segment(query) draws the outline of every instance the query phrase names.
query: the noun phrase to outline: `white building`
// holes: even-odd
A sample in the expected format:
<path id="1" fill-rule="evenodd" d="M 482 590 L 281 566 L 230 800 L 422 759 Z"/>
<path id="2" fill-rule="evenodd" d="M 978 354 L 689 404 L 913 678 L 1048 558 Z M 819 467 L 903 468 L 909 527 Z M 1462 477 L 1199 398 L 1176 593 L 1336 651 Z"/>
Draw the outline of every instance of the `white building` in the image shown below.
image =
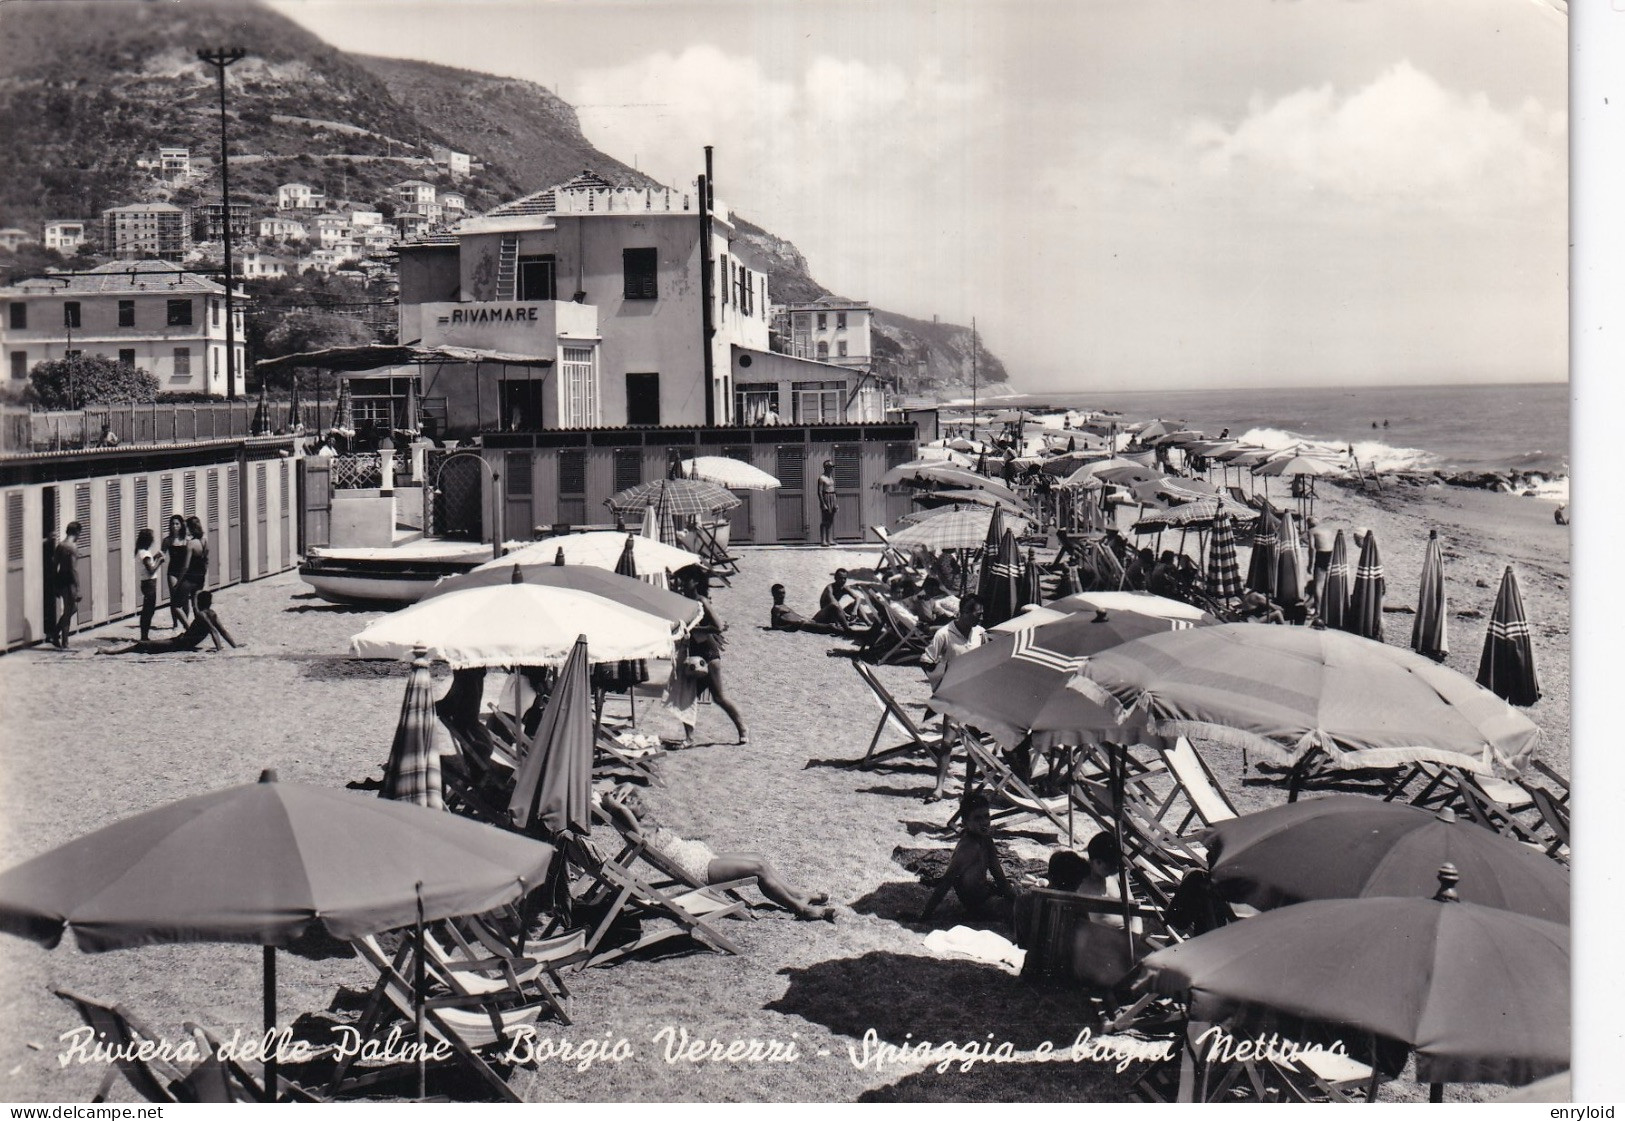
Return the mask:
<path id="1" fill-rule="evenodd" d="M 325 204 L 325 194 L 305 184 L 299 183 L 291 183 L 278 186 L 277 205 L 278 210 L 321 210 Z"/>
<path id="2" fill-rule="evenodd" d="M 347 216 L 340 214 L 324 214 L 317 217 L 314 221 L 317 242 L 321 247 L 331 248 L 350 236 L 350 224 Z"/>
<path id="3" fill-rule="evenodd" d="M 872 365 L 872 307 L 866 303 L 829 296 L 807 304 L 783 305 L 774 309 L 775 328 L 781 339 L 786 353 L 794 357 L 824 361 L 843 366 L 867 370 Z"/>
<path id="4" fill-rule="evenodd" d="M 21 245 L 31 243 L 35 240 L 25 229 L 12 227 L 0 229 L 0 250 L 8 252 L 16 252 Z"/>
<path id="5" fill-rule="evenodd" d="M 455 151 L 445 147 L 436 146 L 431 149 L 432 159 L 436 164 L 445 168 L 452 176 L 460 178 L 467 177 L 471 171 L 471 159 L 469 154 Z"/>
<path id="6" fill-rule="evenodd" d="M 286 217 L 274 216 L 260 219 L 258 223 L 258 237 L 265 239 L 290 241 L 304 241 L 308 236 L 307 228 L 303 222 Z"/>
<path id="7" fill-rule="evenodd" d="M 425 213 L 425 206 L 436 202 L 437 192 L 433 184 L 420 180 L 410 180 L 397 184 L 393 188 L 398 206 L 402 209 Z"/>
<path id="8" fill-rule="evenodd" d="M 191 243 L 189 213 L 183 208 L 165 202 L 153 202 L 111 208 L 103 212 L 103 247 L 113 255 L 128 260 L 137 261 L 154 259 L 176 261 L 183 258 Z"/>
<path id="9" fill-rule="evenodd" d="M 30 278 L 1 289 L 0 366 L 11 385 L 25 381 L 34 364 L 78 354 L 102 355 L 149 371 L 158 378 L 160 389 L 226 395 L 226 334 L 223 286 L 164 260 L 111 263 L 82 274 Z M 243 322 L 244 296 L 234 299 L 236 367 L 242 377 L 245 332 Z"/>
<path id="10" fill-rule="evenodd" d="M 360 228 L 358 236 L 364 251 L 368 253 L 383 253 L 389 251 L 399 239 L 399 233 L 392 224 L 380 224 Z"/>
<path id="11" fill-rule="evenodd" d="M 449 221 L 466 213 L 467 207 L 466 198 L 462 194 L 451 192 L 442 192 L 438 200 L 443 211 L 444 218 Z"/>
<path id="12" fill-rule="evenodd" d="M 80 220 L 56 220 L 45 223 L 43 230 L 45 248 L 55 250 L 65 255 L 73 254 L 85 242 L 87 234 L 87 222 Z"/>
<path id="13" fill-rule="evenodd" d="M 289 274 L 289 266 L 286 259 L 274 255 L 256 252 L 252 252 L 241 258 L 241 273 L 246 278 L 269 278 L 284 277 Z"/>
<path id="14" fill-rule="evenodd" d="M 349 223 L 354 227 L 359 228 L 375 226 L 383 223 L 384 219 L 381 212 L 372 210 L 353 210 L 348 212 Z"/>

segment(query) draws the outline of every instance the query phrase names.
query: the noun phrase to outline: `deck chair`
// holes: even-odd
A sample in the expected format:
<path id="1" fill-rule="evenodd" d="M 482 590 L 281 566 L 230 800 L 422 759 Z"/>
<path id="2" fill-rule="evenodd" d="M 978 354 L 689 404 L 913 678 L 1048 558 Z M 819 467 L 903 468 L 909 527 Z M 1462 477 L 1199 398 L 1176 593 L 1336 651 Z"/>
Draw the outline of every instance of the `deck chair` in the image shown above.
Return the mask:
<path id="1" fill-rule="evenodd" d="M 445 802 L 448 810 L 476 820 L 506 828 L 510 825 L 507 802 L 513 783 L 513 770 L 498 761 L 503 757 L 498 751 L 483 751 L 466 731 L 445 725 L 458 752 L 453 756 L 442 756 L 441 772 Z"/>
<path id="2" fill-rule="evenodd" d="M 701 882 L 663 853 L 633 836 L 626 821 L 607 811 L 596 799 L 592 808 L 593 820 L 615 830 L 622 837 L 623 847 L 615 858 L 617 863 L 632 867 L 635 861 L 647 865 L 654 871 L 648 878 L 654 887 L 663 891 L 707 891 L 741 905 L 740 917 L 755 920 L 757 906 L 740 894 L 739 888 L 754 885 L 754 877 L 747 877 L 718 884 Z M 759 905 L 766 910 L 772 904 Z"/>
<path id="3" fill-rule="evenodd" d="M 853 661 L 853 666 L 868 688 L 881 709 L 881 715 L 863 759 L 854 761 L 852 765 L 866 770 L 878 763 L 916 752 L 921 752 L 935 759 L 944 748 L 942 736 L 937 732 L 923 733 L 901 704 L 881 682 L 873 669 L 859 661 Z M 895 723 L 906 737 L 904 742 L 876 751 L 888 723 Z"/>
<path id="4" fill-rule="evenodd" d="M 657 748 L 639 749 L 622 744 L 617 738 L 617 729 L 600 724 L 595 729 L 595 774 L 618 771 L 649 784 L 660 784 L 660 779 L 655 766 L 661 756 Z"/>
<path id="5" fill-rule="evenodd" d="M 1566 807 L 1569 803 L 1571 790 L 1569 780 L 1539 759 L 1531 759 L 1530 766 L 1547 781 L 1544 784 L 1557 801 Z M 1529 788 L 1532 782 L 1524 782 L 1525 787 Z"/>
<path id="6" fill-rule="evenodd" d="M 1392 801 L 1402 797 L 1411 804 L 1426 809 L 1450 808 L 1457 811 L 1464 810 L 1464 799 L 1460 792 L 1460 778 L 1466 773 L 1440 764 L 1425 761 L 1413 764 L 1399 774 L 1389 786 L 1383 800 Z M 1475 784 L 1483 798 L 1506 814 L 1517 814 L 1532 809 L 1534 804 L 1527 789 L 1516 783 L 1488 776 L 1475 776 Z M 1409 792 L 1419 781 L 1422 786 L 1413 794 Z"/>
<path id="7" fill-rule="evenodd" d="M 1235 818 L 1239 814 L 1223 790 L 1206 762 L 1184 736 L 1177 738 L 1172 746 L 1157 745 L 1156 749 L 1174 780 L 1173 788 L 1164 800 L 1155 807 L 1154 818 L 1165 824 L 1175 801 L 1182 795 L 1187 808 L 1184 816 L 1171 830 L 1176 834 L 1185 834 L 1196 821 L 1206 827 Z"/>
<path id="8" fill-rule="evenodd" d="M 876 651 L 876 664 L 898 665 L 918 662 L 932 640 L 933 632 L 928 626 L 917 620 L 910 621 L 895 603 L 884 596 L 876 595 L 870 598 L 880 609 L 882 626 L 885 633 L 871 649 Z"/>
<path id="9" fill-rule="evenodd" d="M 883 576 L 913 567 L 908 556 L 892 543 L 888 533 L 883 527 L 871 525 L 869 530 L 881 542 L 882 550 L 875 570 L 877 574 Z"/>
<path id="10" fill-rule="evenodd" d="M 572 1022 L 566 1007 L 570 994 L 558 971 L 586 960 L 586 932 L 578 929 L 532 942 L 519 954 L 477 915 L 434 923 L 425 931 L 425 950 L 436 976 L 452 991 L 465 996 L 512 1005 L 543 1004 L 566 1026 Z"/>
<path id="11" fill-rule="evenodd" d="M 693 526 L 694 541 L 703 564 L 710 570 L 711 575 L 731 587 L 731 577 L 739 574 L 738 560 L 728 550 L 722 540 L 718 527 L 727 523 L 704 523 L 696 521 Z"/>
<path id="12" fill-rule="evenodd" d="M 527 1004 L 505 1009 L 482 996 L 446 990 L 430 955 L 425 957 L 425 977 L 442 982 L 423 1002 L 424 1046 L 444 1045 L 451 1049 L 453 1061 L 478 1077 L 505 1102 L 521 1101 L 485 1055 L 506 1053 L 537 1018 L 538 1004 Z M 358 954 L 379 973 L 356 1029 L 364 1039 L 373 1039 L 393 1026 L 397 1017 L 404 1018 L 408 1030 L 415 1030 L 416 1018 L 413 978 L 415 972 L 414 939 L 407 935 L 395 955 L 388 955 L 374 936 L 365 936 L 352 943 Z M 351 1076 L 355 1055 L 340 1060 L 328 1090 L 335 1095 L 400 1076 L 398 1067 Z"/>
<path id="13" fill-rule="evenodd" d="M 1072 829 L 1064 816 L 1068 807 L 1068 795 L 1046 798 L 1038 795 L 998 754 L 995 748 L 966 730 L 960 738 L 980 779 L 989 789 L 997 804 L 991 815 L 992 821 L 1007 823 L 1012 819 L 1024 816 L 1044 818 L 1056 826 L 1062 835 L 1070 838 Z M 948 823 L 951 828 L 958 816 L 957 810 Z"/>
<path id="14" fill-rule="evenodd" d="M 586 839 L 568 834 L 556 840 L 572 864 L 595 883 L 586 902 L 607 903 L 603 914 L 586 938 L 585 949 L 590 953 L 583 966 L 603 965 L 673 937 L 687 935 L 716 950 L 736 955 L 743 952 L 740 946 L 714 926 L 721 919 L 739 914 L 745 906 L 742 900 L 723 898 L 714 887 L 694 888 L 660 888 L 635 870 L 635 853 L 610 860 Z M 669 920 L 671 925 L 644 932 L 629 942 L 611 946 L 605 943 L 616 918 L 631 907 L 651 917 Z M 740 881 L 721 886 L 731 888 L 742 885 Z"/>
<path id="15" fill-rule="evenodd" d="M 1534 828 L 1515 815 L 1524 810 L 1533 810 L 1535 803 L 1524 788 L 1499 780 L 1487 779 L 1453 767 L 1444 767 L 1444 771 L 1456 791 L 1457 811 L 1480 825 L 1519 841 L 1545 848 L 1538 839 Z M 1508 797 L 1510 801 L 1501 801 L 1502 796 Z"/>
<path id="16" fill-rule="evenodd" d="M 1283 1100 L 1311 1103 L 1355 1103 L 1361 1100 L 1374 1102 L 1381 1078 L 1376 1069 L 1348 1056 L 1322 1050 L 1306 1050 L 1289 1061 L 1283 1057 L 1267 1059 L 1287 1096 Z"/>
<path id="17" fill-rule="evenodd" d="M 109 1067 L 92 1100 L 93 1105 L 102 1102 L 121 1073 L 144 1101 L 160 1103 L 205 1102 L 218 1103 L 267 1101 L 262 1086 L 234 1060 L 220 1061 L 217 1046 L 208 1035 L 196 1037 L 204 1059 L 185 1071 L 160 1058 L 144 1059 L 136 1056 L 142 1044 L 157 1044 L 163 1038 L 148 1028 L 122 1005 L 110 1005 L 60 988 L 54 994 L 73 1006 L 85 1023 L 94 1031 L 97 1043 L 114 1049 L 119 1058 Z"/>
<path id="18" fill-rule="evenodd" d="M 1568 863 L 1570 851 L 1570 831 L 1569 806 L 1543 787 L 1531 786 L 1529 792 L 1546 831 L 1551 834 L 1551 840 L 1544 846 L 1547 855 L 1563 863 Z"/>

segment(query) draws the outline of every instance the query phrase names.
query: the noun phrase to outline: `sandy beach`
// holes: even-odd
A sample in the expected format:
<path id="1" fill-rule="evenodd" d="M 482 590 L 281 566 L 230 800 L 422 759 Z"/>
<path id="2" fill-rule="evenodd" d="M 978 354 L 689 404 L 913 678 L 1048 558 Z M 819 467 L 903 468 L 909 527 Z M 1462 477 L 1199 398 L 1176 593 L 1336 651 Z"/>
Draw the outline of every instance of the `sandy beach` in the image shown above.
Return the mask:
<path id="1" fill-rule="evenodd" d="M 770 911 L 733 927 L 747 952 L 738 958 L 698 951 L 573 975 L 575 1026 L 540 1025 L 544 1038 L 628 1040 L 636 1056 L 579 1070 L 552 1062 L 513 1072 L 512 1086 L 528 1100 L 1118 1100 L 1131 1077 L 1096 1062 L 1024 1062 L 937 1073 L 920 1063 L 858 1066 L 866 1031 L 892 1042 L 991 1039 L 1027 1052 L 1046 1040 L 1064 1049 L 1086 1022 L 1074 995 L 1039 989 L 993 966 L 935 955 L 922 944 L 929 927 L 910 922 L 928 894 L 912 867 L 940 858 L 950 805 L 922 805 L 931 777 L 923 764 L 862 772 L 840 765 L 862 755 L 879 714 L 835 638 L 765 631 L 771 583 L 787 584 L 791 604 L 809 615 L 832 568 L 872 564 L 874 549 L 744 548 L 741 574 L 714 601 L 731 626 L 726 657 L 730 686 L 751 727 L 751 745 L 736 748 L 728 721 L 713 707 L 702 708 L 697 747 L 662 757 L 663 782 L 646 797 L 660 821 L 717 849 L 762 852 L 795 883 L 829 892 L 841 911 L 833 926 Z M 31 649 L 0 658 L 5 715 L 0 734 L 0 867 L 8 867 L 123 816 L 278 770 L 281 779 L 334 787 L 380 774 L 399 710 L 406 665 L 352 662 L 347 639 L 379 613 L 323 604 L 291 573 L 219 593 L 216 607 L 247 647 L 222 653 L 97 659 L 91 649 L 135 636 L 131 619 L 76 637 L 76 653 Z M 1539 755 L 1565 774 L 1569 769 L 1569 543 L 1548 502 L 1457 488 L 1399 489 L 1377 496 L 1322 485 L 1319 516 L 1343 527 L 1371 526 L 1381 543 L 1390 606 L 1413 606 L 1427 529 L 1441 531 L 1451 614 L 1449 666 L 1473 675 L 1503 565 L 1516 565 L 1532 626 L 1544 698 L 1528 712 L 1544 731 Z M 179 1039 L 184 1020 L 252 1032 L 260 1021 L 260 950 L 250 946 L 187 945 L 90 955 L 0 937 L 0 1100 L 87 1101 L 104 1072 L 99 1066 L 58 1067 L 59 1035 L 80 1021 L 51 991 L 63 987 L 128 1005 L 161 1033 Z M 282 953 L 279 1001 L 283 1022 L 353 1016 L 354 1002 L 334 995 L 367 986 L 371 972 L 354 957 Z M 795 1041 L 799 1060 L 767 1064 L 667 1061 L 660 1032 L 667 1026 L 692 1038 Z M 1215 751 L 1208 758 L 1243 810 L 1284 802 L 1282 786 L 1242 783 L 1239 758 Z M 1024 825 L 1003 839 L 1014 867 L 1036 867 L 1054 842 L 1053 830 Z M 928 694 L 918 668 L 880 668 L 881 679 L 907 704 Z M 676 723 L 640 698 L 644 729 L 673 735 Z M 1386 641 L 1408 645 L 1412 615 L 1389 612 Z M 932 925 L 946 929 L 965 917 L 951 899 Z M 1451 1089 L 1452 1096 L 1494 1094 L 1494 1088 Z M 1385 1089 L 1384 1098 L 1414 1095 L 1415 1086 Z M 122 1082 L 113 1099 L 132 1100 Z"/>

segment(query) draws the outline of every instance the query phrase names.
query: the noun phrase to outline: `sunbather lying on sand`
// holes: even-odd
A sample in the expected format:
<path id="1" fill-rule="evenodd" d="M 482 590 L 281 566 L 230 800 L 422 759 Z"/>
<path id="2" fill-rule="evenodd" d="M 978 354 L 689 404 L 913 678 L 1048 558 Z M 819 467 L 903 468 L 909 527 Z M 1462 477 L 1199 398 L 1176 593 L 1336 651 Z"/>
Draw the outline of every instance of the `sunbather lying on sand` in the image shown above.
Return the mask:
<path id="1" fill-rule="evenodd" d="M 1012 889 L 992 840 L 990 803 L 984 793 L 972 792 L 961 801 L 962 834 L 943 875 L 938 879 L 918 921 L 927 922 L 952 888 L 964 906 L 972 914 L 981 912 L 994 896 L 1001 896 L 1007 901 L 1013 896 Z"/>
<path id="2" fill-rule="evenodd" d="M 623 784 L 602 798 L 602 806 L 629 839 L 645 842 L 649 848 L 665 857 L 700 884 L 717 884 L 754 876 L 759 890 L 767 899 L 793 912 L 798 919 L 835 921 L 835 912 L 826 893 L 809 894 L 788 884 L 779 872 L 765 857 L 750 853 L 715 853 L 703 842 L 685 839 L 651 821 L 642 818 L 641 800 L 636 788 L 628 784 Z"/>
<path id="3" fill-rule="evenodd" d="M 165 640 L 143 640 L 121 647 L 102 648 L 95 653 L 110 655 L 137 653 L 157 653 L 195 651 L 207 637 L 213 640 L 213 650 L 223 649 L 222 638 L 234 648 L 244 645 L 235 640 L 212 608 L 212 591 L 204 590 L 197 592 L 195 600 L 196 611 L 182 634 Z"/>

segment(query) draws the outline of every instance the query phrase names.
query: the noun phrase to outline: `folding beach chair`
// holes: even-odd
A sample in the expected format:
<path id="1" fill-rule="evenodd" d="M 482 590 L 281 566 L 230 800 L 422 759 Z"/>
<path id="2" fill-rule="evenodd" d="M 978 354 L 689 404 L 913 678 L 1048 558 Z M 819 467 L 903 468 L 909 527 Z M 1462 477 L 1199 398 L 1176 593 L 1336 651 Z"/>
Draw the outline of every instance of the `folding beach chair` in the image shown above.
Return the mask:
<path id="1" fill-rule="evenodd" d="M 1540 759 L 1532 759 L 1529 766 L 1546 780 L 1543 784 L 1558 802 L 1566 807 L 1569 803 L 1571 790 L 1569 780 Z M 1531 788 L 1534 780 L 1524 782 L 1525 788 Z"/>
<path id="2" fill-rule="evenodd" d="M 617 739 L 620 729 L 600 724 L 595 729 L 595 755 L 594 774 L 611 774 L 617 771 L 637 781 L 657 785 L 661 782 L 656 766 L 661 756 L 659 748 L 635 748 L 622 743 Z"/>
<path id="3" fill-rule="evenodd" d="M 945 746 L 940 733 L 922 733 L 904 708 L 879 680 L 873 669 L 855 660 L 853 666 L 881 708 L 881 715 L 864 757 L 852 764 L 862 769 L 868 769 L 877 763 L 916 752 L 922 752 L 935 760 Z M 895 723 L 907 738 L 903 742 L 880 751 L 876 750 L 888 723 Z"/>
<path id="4" fill-rule="evenodd" d="M 443 756 L 441 770 L 446 808 L 452 812 L 490 824 L 506 827 L 510 824 L 507 806 L 513 783 L 513 768 L 496 761 L 509 757 L 493 744 L 480 744 L 466 731 L 445 725 L 457 752 L 455 756 Z"/>
<path id="5" fill-rule="evenodd" d="M 898 665 L 918 662 L 932 640 L 933 631 L 918 620 L 912 620 L 902 612 L 898 605 L 883 595 L 872 595 L 871 599 L 880 609 L 884 634 L 869 649 L 878 664 Z"/>
<path id="6" fill-rule="evenodd" d="M 713 925 L 720 919 L 738 915 L 746 908 L 743 900 L 721 897 L 716 887 L 691 888 L 687 887 L 661 889 L 633 869 L 636 852 L 614 860 L 606 857 L 585 839 L 568 834 L 555 840 L 572 864 L 596 885 L 582 902 L 585 906 L 603 905 L 604 913 L 588 935 L 585 948 L 590 955 L 584 965 L 601 965 L 677 936 L 686 935 L 718 951 L 739 955 L 741 947 Z M 672 925 L 642 932 L 632 941 L 608 947 L 604 944 L 616 919 L 631 907 L 650 917 L 669 920 Z M 746 881 L 734 881 L 719 887 L 726 890 L 741 886 Z"/>
<path id="7" fill-rule="evenodd" d="M 720 527 L 727 526 L 726 522 L 703 523 L 696 521 L 693 526 L 694 542 L 703 564 L 709 569 L 712 576 L 731 587 L 731 577 L 739 574 L 738 561 L 728 550 L 727 546 L 723 541 Z"/>
<path id="8" fill-rule="evenodd" d="M 1569 806 L 1543 787 L 1531 786 L 1529 792 L 1541 819 L 1542 825 L 1551 838 L 1544 846 L 1547 855 L 1565 864 L 1569 863 L 1570 849 Z"/>
<path id="9" fill-rule="evenodd" d="M 992 797 L 1000 803 L 990 815 L 994 822 L 1005 822 L 1021 816 L 1031 816 L 1047 819 L 1071 842 L 1072 826 L 1064 816 L 1070 798 L 1065 794 L 1047 798 L 1039 795 L 997 754 L 997 749 L 965 730 L 960 738 L 977 773 L 975 780 L 989 786 Z M 950 828 L 958 816 L 957 811 L 949 822 Z"/>
<path id="10" fill-rule="evenodd" d="M 454 993 L 507 1006 L 545 1005 L 564 1026 L 572 1022 L 564 1002 L 571 996 L 558 971 L 586 960 L 586 932 L 578 929 L 532 942 L 517 954 L 510 944 L 477 915 L 434 923 L 425 931 L 425 951 L 435 975 Z"/>
<path id="11" fill-rule="evenodd" d="M 882 551 L 876 566 L 876 574 L 882 576 L 913 568 L 909 558 L 893 544 L 887 531 L 883 527 L 871 525 L 869 530 L 881 543 Z"/>
<path id="12" fill-rule="evenodd" d="M 746 877 L 718 884 L 710 884 L 699 880 L 663 853 L 634 835 L 629 821 L 595 801 L 592 809 L 594 821 L 614 829 L 622 837 L 623 846 L 615 859 L 618 865 L 635 868 L 637 862 L 648 865 L 653 872 L 646 877 L 655 889 L 666 892 L 706 891 L 741 905 L 740 917 L 754 920 L 756 907 L 739 892 L 738 888 L 755 885 L 755 877 Z M 765 909 L 772 904 L 761 904 Z"/>
<path id="13" fill-rule="evenodd" d="M 1185 737 L 1179 736 L 1171 746 L 1160 742 L 1155 748 L 1174 781 L 1173 788 L 1155 810 L 1155 820 L 1167 824 L 1169 811 L 1181 795 L 1187 808 L 1183 818 L 1171 830 L 1176 834 L 1185 834 L 1195 821 L 1206 827 L 1237 817 L 1238 813 L 1205 761 Z"/>
<path id="14" fill-rule="evenodd" d="M 491 1063 L 508 1051 L 536 1019 L 540 1004 L 530 1004 L 504 1009 L 485 997 L 447 990 L 435 970 L 432 957 L 425 954 L 425 976 L 442 982 L 422 998 L 423 1038 L 419 1041 L 427 1047 L 443 1044 L 453 1051 L 450 1060 L 477 1076 L 503 1101 L 517 1102 L 521 1100 Z M 352 943 L 359 956 L 377 971 L 378 977 L 355 1029 L 364 1041 L 379 1039 L 396 1027 L 396 1017 L 405 1019 L 406 1029 L 415 1033 L 417 1009 L 413 978 L 415 973 L 414 937 L 406 931 L 396 954 L 388 955 L 374 936 L 365 936 Z M 346 1055 L 339 1061 L 328 1090 L 336 1095 L 400 1076 L 399 1066 L 351 1076 L 356 1055 Z"/>

